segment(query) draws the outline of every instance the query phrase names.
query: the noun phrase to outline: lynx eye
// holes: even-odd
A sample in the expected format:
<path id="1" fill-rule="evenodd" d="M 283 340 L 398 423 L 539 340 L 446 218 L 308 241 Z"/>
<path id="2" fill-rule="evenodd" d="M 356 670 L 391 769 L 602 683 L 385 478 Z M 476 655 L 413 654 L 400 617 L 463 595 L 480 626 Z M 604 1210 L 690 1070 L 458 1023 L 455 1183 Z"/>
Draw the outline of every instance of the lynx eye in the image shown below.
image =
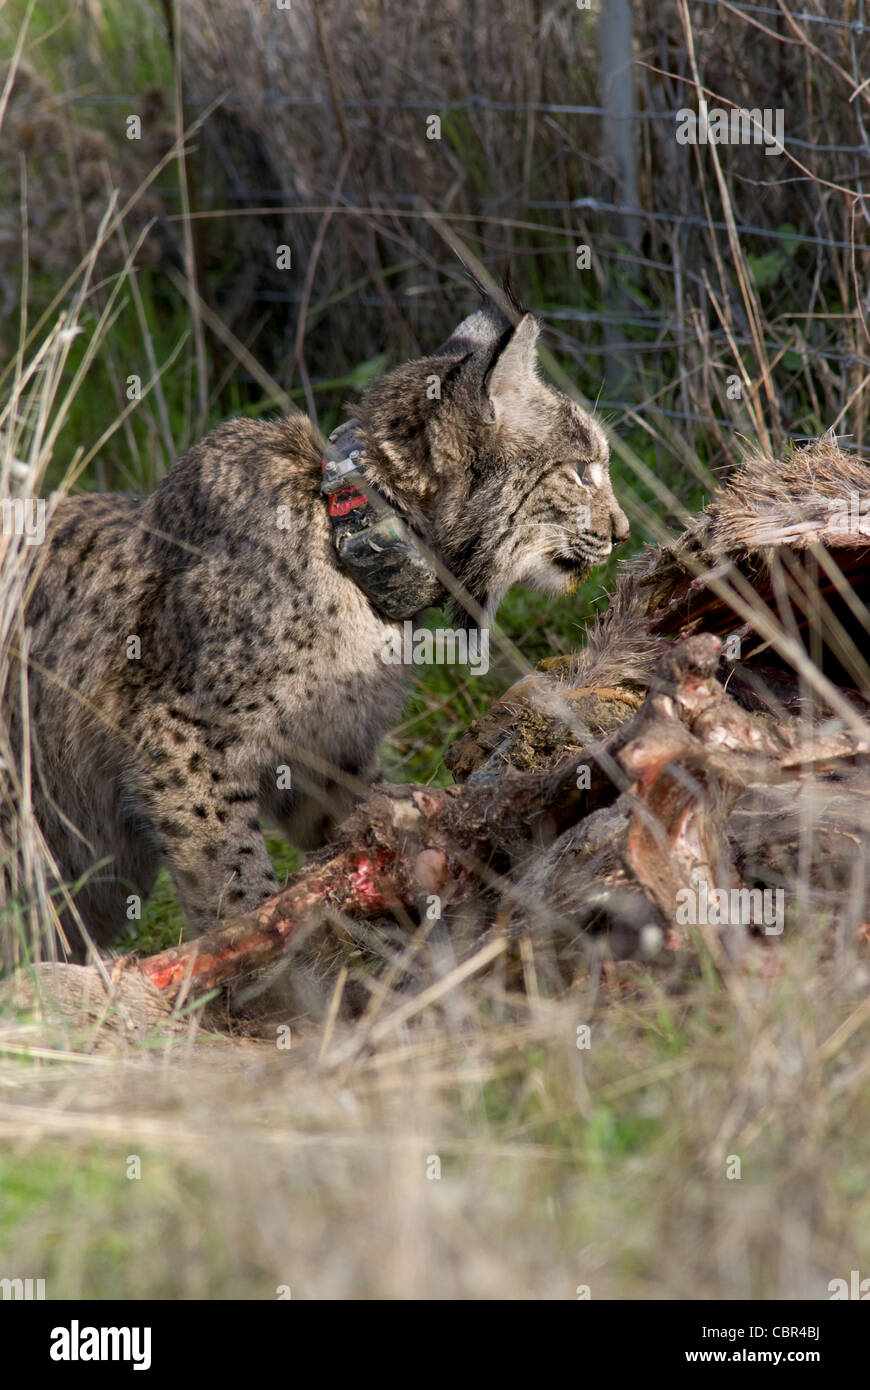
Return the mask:
<path id="1" fill-rule="evenodd" d="M 588 487 L 601 487 L 603 480 L 603 475 L 600 463 L 575 461 L 573 465 L 582 484 Z"/>

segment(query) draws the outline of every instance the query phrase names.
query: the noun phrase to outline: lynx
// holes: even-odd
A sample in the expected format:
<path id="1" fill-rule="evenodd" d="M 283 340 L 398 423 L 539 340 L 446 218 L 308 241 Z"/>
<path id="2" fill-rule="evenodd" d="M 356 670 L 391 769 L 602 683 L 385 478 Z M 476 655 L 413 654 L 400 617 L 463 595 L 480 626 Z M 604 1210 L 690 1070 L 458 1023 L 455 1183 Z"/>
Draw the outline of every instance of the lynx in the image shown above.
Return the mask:
<path id="1" fill-rule="evenodd" d="M 378 772 L 378 746 L 402 706 L 408 671 L 382 657 L 402 622 L 383 613 L 340 560 L 329 501 L 322 489 L 326 444 L 308 418 L 299 416 L 266 422 L 238 418 L 215 429 L 176 463 L 151 496 L 89 495 L 61 498 L 53 511 L 26 617 L 31 631 L 29 690 L 35 815 L 94 943 L 105 946 L 126 924 L 128 895 L 147 896 L 162 865 L 168 868 L 191 929 L 197 933 L 250 909 L 278 890 L 260 822 L 270 820 L 300 849 L 321 844 Z M 521 581 L 555 596 L 565 592 L 628 535 L 628 523 L 611 490 L 607 438 L 591 417 L 536 375 L 537 321 L 526 313 L 515 326 L 487 299 L 433 355 L 398 367 L 371 386 L 357 410 L 355 465 L 444 574 L 455 577 L 450 615 L 461 625 L 471 609 L 488 624 L 509 587 Z M 70 925 L 75 952 L 85 946 Z"/>

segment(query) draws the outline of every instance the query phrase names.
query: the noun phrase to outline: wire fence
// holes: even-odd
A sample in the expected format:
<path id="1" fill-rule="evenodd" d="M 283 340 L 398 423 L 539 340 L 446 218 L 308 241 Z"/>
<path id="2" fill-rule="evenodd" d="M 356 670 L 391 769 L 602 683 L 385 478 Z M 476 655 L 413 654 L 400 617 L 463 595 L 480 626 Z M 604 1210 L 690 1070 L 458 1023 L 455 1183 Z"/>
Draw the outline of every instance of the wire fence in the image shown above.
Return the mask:
<path id="1" fill-rule="evenodd" d="M 685 352 L 697 346 L 701 314 L 704 352 L 718 354 L 717 365 L 739 367 L 736 357 L 768 355 L 778 373 L 831 373 L 840 381 L 839 404 L 852 394 L 851 413 L 861 415 L 863 394 L 854 392 L 856 377 L 870 371 L 870 336 L 857 326 L 865 309 L 860 278 L 870 212 L 863 185 L 870 173 L 870 142 L 864 124 L 865 80 L 870 78 L 870 29 L 861 0 L 839 16 L 808 8 L 713 0 L 666 3 L 659 8 L 675 26 L 690 14 L 696 26 L 737 23 L 767 77 L 751 111 L 790 103 L 791 127 L 782 131 L 781 153 L 745 173 L 731 168 L 731 191 L 741 203 L 725 209 L 715 189 L 663 188 L 626 167 L 643 155 L 652 169 L 682 106 L 694 110 L 699 92 L 689 62 L 669 72 L 653 39 L 646 0 L 622 1 L 629 20 L 600 64 L 598 101 L 541 100 L 541 92 L 521 98 L 485 90 L 486 63 L 469 63 L 468 92 L 442 90 L 422 69 L 402 95 L 326 80 L 304 85 L 286 79 L 277 49 L 264 65 L 271 79 L 252 95 L 250 83 L 228 81 L 220 94 L 225 117 L 262 132 L 263 121 L 309 121 L 337 146 L 347 121 L 355 139 L 386 126 L 395 116 L 512 118 L 536 133 L 546 124 L 571 122 L 575 144 L 596 128 L 601 190 L 565 198 L 527 187 L 511 198 L 485 184 L 475 189 L 473 207 L 442 209 L 445 219 L 476 230 L 514 227 L 511 257 L 566 258 L 588 234 L 605 284 L 601 304 L 547 303 L 546 319 L 570 352 L 572 327 L 595 330 L 582 341 L 584 363 L 645 363 L 646 395 L 633 402 L 622 392 L 605 392 L 601 404 L 626 421 L 645 399 L 661 418 L 731 428 L 748 423 L 744 412 L 717 413 L 709 400 L 690 400 Z M 293 227 L 327 217 L 328 206 L 283 178 L 275 182 L 256 177 L 251 164 L 225 157 L 219 191 L 200 183 L 197 217 L 219 219 L 232 209 Z M 736 236 L 760 282 L 779 274 L 792 293 L 814 256 L 824 285 L 840 277 L 840 303 L 816 304 L 802 326 L 785 293 L 759 326 L 746 303 L 715 312 L 710 266 L 724 259 L 736 283 L 741 267 L 729 263 Z M 420 188 L 372 183 L 335 198 L 335 211 L 375 228 L 375 235 L 420 216 Z M 355 312 L 374 314 L 395 310 L 439 315 L 440 300 L 402 282 L 361 288 L 352 298 Z M 251 303 L 286 312 L 289 335 L 311 307 L 312 287 L 259 282 L 252 288 Z M 818 67 L 830 85 L 829 100 L 803 103 L 793 79 L 787 95 L 777 89 L 777 71 L 798 52 Z M 183 108 L 187 123 L 201 116 L 215 101 L 215 83 L 203 85 L 195 62 L 186 63 Z M 77 110 L 136 110 L 137 93 L 76 91 L 69 100 Z M 634 73 L 634 104 L 616 109 L 606 90 L 628 66 Z M 158 184 L 170 220 L 182 218 L 182 190 L 172 173 Z M 792 234 L 781 215 L 746 217 L 746 204 L 765 214 L 787 191 L 795 210 Z M 711 107 L 728 71 L 708 48 L 709 86 L 701 79 Z M 670 371 L 677 396 L 665 401 L 648 383 Z M 835 194 L 851 205 L 851 219 L 830 213 Z M 612 22 L 620 0 L 613 0 L 598 16 L 598 26 Z M 726 110 L 746 110 L 736 81 Z M 792 235 L 805 259 L 798 273 L 791 267 Z M 695 254 L 701 240 L 720 239 L 702 259 Z M 484 258 L 497 267 L 500 252 L 484 249 Z M 854 331 L 844 335 L 842 322 L 851 315 Z M 844 284 L 854 302 L 841 302 Z M 653 293 L 660 303 L 642 304 Z"/>

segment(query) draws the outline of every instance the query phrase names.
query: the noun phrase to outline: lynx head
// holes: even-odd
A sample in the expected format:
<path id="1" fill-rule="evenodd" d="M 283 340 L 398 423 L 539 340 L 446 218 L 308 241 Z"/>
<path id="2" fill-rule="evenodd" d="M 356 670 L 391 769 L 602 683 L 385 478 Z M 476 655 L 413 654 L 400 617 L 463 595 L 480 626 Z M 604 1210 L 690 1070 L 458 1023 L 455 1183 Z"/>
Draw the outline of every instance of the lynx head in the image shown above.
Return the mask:
<path id="1" fill-rule="evenodd" d="M 536 349 L 539 327 L 532 314 L 523 314 L 516 326 L 487 298 L 479 309 L 464 320 L 434 355 L 399 367 L 371 387 L 359 411 L 372 476 L 410 513 L 413 523 L 489 619 L 510 586 L 519 581 L 556 595 L 567 592 L 629 534 L 629 525 L 615 498 L 609 476 L 609 446 L 601 428 L 582 408 L 538 378 Z"/>

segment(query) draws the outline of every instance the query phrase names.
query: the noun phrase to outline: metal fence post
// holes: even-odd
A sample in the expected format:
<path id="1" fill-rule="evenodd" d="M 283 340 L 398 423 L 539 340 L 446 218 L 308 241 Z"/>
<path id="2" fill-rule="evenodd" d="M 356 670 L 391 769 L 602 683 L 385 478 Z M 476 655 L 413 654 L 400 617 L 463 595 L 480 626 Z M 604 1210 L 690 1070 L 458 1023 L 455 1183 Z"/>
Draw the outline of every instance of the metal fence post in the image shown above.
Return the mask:
<path id="1" fill-rule="evenodd" d="M 613 230 L 615 237 L 631 252 L 637 252 L 642 230 L 640 219 L 630 213 L 638 207 L 637 177 L 638 161 L 638 127 L 635 104 L 633 60 L 633 20 L 631 0 L 602 0 L 598 23 L 599 83 L 600 104 L 603 110 L 601 148 L 613 166 L 615 187 L 612 191 L 612 201 L 625 211 L 615 215 Z M 618 325 L 604 323 L 604 338 L 609 350 L 604 361 L 608 386 L 617 389 L 629 368 L 628 359 L 616 351 L 622 335 Z M 623 314 L 632 301 L 621 284 L 611 295 L 611 308 Z"/>

